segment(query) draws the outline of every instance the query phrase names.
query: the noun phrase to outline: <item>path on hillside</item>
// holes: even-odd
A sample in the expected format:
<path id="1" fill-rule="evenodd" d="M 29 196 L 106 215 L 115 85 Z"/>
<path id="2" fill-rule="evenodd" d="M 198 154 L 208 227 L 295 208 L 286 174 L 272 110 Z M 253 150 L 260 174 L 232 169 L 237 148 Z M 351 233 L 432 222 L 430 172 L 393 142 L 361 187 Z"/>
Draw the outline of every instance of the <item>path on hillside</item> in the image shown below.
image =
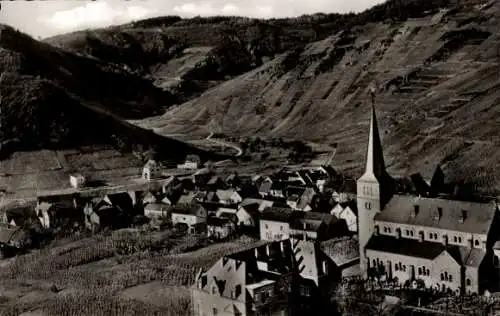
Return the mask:
<path id="1" fill-rule="evenodd" d="M 214 132 L 210 132 L 210 133 L 206 138 L 206 140 L 210 141 L 222 146 L 230 147 L 236 150 L 237 152 L 238 153 L 234 156 L 237 157 L 241 156 L 243 152 L 241 148 L 235 145 L 221 140 L 213 139 L 212 138 L 214 134 Z"/>

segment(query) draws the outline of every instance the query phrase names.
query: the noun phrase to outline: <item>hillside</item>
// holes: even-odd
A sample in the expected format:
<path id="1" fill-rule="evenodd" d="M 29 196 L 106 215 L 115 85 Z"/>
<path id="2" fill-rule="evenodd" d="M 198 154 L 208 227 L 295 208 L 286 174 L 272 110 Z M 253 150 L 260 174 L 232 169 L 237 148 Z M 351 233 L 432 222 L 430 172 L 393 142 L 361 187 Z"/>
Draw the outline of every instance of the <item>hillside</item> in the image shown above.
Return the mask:
<path id="1" fill-rule="evenodd" d="M 288 137 L 339 145 L 332 163 L 355 175 L 359 175 L 363 164 L 368 132 L 370 85 L 376 87 L 377 111 L 390 172 L 398 174 L 409 174 L 419 171 L 428 177 L 437 164 L 441 164 L 449 182 L 462 182 L 466 188 L 489 194 L 497 194 L 500 190 L 500 174 L 497 167 L 500 162 L 499 140 L 500 116 L 500 34 L 500 3 L 496 1 L 468 1 L 459 6 L 448 4 L 447 9 L 430 11 L 417 18 L 381 19 L 377 22 L 354 25 L 323 39 L 290 50 L 262 66 L 206 91 L 200 97 L 170 109 L 164 115 L 144 120 L 138 125 L 157 128 L 160 133 L 181 133 L 189 128 L 215 126 L 222 132 L 245 136 Z M 372 9 L 370 17 L 376 16 L 377 9 Z"/>
<path id="2" fill-rule="evenodd" d="M 123 119 L 140 118 L 158 113 L 160 109 L 172 102 L 172 95 L 154 87 L 150 81 L 112 64 L 96 59 L 77 55 L 34 40 L 30 37 L 7 26 L 0 26 L 0 87 L 1 103 L 0 120 L 1 124 L 0 137 L 0 153 L 3 158 L 18 150 L 77 148 L 83 145 L 112 145 L 125 152 L 153 148 L 159 153 L 159 157 L 165 159 L 183 159 L 187 152 L 202 152 L 183 143 L 156 135 L 151 132 L 126 123 Z"/>

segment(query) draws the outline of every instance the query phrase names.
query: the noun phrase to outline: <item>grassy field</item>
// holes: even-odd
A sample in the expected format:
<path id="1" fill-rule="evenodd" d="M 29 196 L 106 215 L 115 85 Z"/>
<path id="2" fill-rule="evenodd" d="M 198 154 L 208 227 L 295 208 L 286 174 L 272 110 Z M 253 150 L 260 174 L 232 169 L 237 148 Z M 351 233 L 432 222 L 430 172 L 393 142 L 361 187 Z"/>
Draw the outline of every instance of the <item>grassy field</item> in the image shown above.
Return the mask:
<path id="1" fill-rule="evenodd" d="M 17 315 L 27 312 L 35 312 L 39 315 L 134 315 L 190 315 L 190 300 L 188 287 L 192 284 L 198 268 L 207 268 L 217 261 L 222 255 L 250 247 L 258 242 L 251 239 L 243 239 L 217 244 L 210 244 L 204 237 L 194 237 L 180 236 L 172 232 L 150 232 L 127 229 L 110 234 L 90 236 L 79 240 L 62 240 L 55 242 L 45 249 L 4 261 L 0 263 L 0 315 Z"/>

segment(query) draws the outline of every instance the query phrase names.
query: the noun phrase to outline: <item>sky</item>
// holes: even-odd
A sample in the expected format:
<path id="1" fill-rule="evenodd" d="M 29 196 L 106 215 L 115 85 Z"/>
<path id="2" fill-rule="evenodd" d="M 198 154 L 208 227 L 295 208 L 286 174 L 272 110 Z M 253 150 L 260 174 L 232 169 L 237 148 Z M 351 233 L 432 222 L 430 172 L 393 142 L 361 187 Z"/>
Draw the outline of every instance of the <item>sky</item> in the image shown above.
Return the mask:
<path id="1" fill-rule="evenodd" d="M 337 13 L 360 12 L 385 0 L 127 0 L 99 0 L 95 1 L 79 0 L 49 0 L 47 1 L 1 1 L 0 23 L 9 25 L 36 38 L 43 38 L 78 30 L 110 26 L 151 17 L 166 15 L 177 15 L 183 17 L 223 15 L 232 15 L 262 18 L 283 17 L 290 17 L 321 12 L 326 13 Z"/>

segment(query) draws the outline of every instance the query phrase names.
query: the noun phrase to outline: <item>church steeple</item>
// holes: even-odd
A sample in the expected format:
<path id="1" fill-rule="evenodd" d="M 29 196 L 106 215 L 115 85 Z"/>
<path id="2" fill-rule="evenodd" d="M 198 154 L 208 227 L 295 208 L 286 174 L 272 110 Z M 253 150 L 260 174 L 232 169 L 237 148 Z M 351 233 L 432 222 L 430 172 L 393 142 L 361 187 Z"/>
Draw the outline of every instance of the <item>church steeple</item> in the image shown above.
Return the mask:
<path id="1" fill-rule="evenodd" d="M 392 179 L 386 171 L 381 141 L 378 128 L 374 103 L 374 90 L 371 90 L 371 97 L 372 101 L 371 108 L 371 114 L 370 127 L 365 170 L 364 174 L 358 179 L 357 185 L 358 230 L 360 253 L 360 266 L 364 277 L 367 277 L 368 270 L 370 266 L 365 253 L 365 247 L 372 236 L 376 231 L 375 224 L 375 215 L 382 211 L 385 205 L 389 200 L 393 193 L 393 183 Z"/>
<path id="2" fill-rule="evenodd" d="M 380 181 L 386 174 L 385 165 L 382 146 L 377 122 L 376 115 L 375 107 L 372 95 L 371 114 L 369 137 L 366 159 L 365 175 L 373 177 Z"/>

